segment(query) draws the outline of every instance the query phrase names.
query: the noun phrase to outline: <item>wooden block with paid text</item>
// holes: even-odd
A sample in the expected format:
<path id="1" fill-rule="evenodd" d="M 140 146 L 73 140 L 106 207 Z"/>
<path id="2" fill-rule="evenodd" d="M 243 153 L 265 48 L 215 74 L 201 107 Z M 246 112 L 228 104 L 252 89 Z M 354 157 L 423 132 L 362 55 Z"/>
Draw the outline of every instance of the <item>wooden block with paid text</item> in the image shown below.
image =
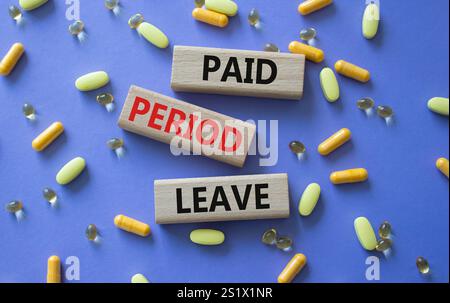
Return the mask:
<path id="1" fill-rule="evenodd" d="M 160 180 L 154 180 L 154 192 L 155 220 L 157 224 L 185 223 L 198 222 L 245 220 L 284 218 L 289 217 L 289 199 L 288 178 L 287 174 L 265 174 L 261 175 L 232 176 L 182 179 Z"/>
<path id="2" fill-rule="evenodd" d="M 256 131 L 255 125 L 185 102 L 135 86 L 131 86 L 120 116 L 118 123 L 121 128 L 171 145 L 169 150 L 175 154 L 180 154 L 182 149 L 188 155 L 204 155 L 213 159 L 239 167 L 243 166 L 250 146 Z"/>
<path id="3" fill-rule="evenodd" d="M 299 100 L 303 94 L 305 59 L 304 55 L 273 52 L 253 51 L 224 49 L 200 47 L 174 46 L 171 85 L 172 89 L 176 91 L 206 93 L 247 96 L 269 98 L 290 99 Z"/>

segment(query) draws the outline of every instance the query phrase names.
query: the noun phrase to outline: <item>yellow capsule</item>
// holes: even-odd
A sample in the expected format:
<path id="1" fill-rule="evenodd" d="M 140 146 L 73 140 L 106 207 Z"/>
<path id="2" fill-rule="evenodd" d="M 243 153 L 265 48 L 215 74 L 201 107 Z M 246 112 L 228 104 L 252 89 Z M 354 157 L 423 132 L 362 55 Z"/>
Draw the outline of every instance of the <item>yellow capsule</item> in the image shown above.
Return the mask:
<path id="1" fill-rule="evenodd" d="M 330 179 L 333 184 L 341 184 L 354 183 L 363 182 L 367 180 L 368 178 L 368 172 L 366 169 L 362 168 L 354 168 L 356 169 L 351 169 L 342 171 L 338 171 L 334 172 L 330 175 Z"/>
<path id="2" fill-rule="evenodd" d="M 228 24 L 228 18 L 225 14 L 219 13 L 201 8 L 195 8 L 192 12 L 192 17 L 198 21 L 199 21 L 215 26 L 220 27 L 222 28 L 227 26 Z"/>
<path id="3" fill-rule="evenodd" d="M 125 231 L 136 234 L 140 236 L 144 237 L 148 236 L 151 232 L 150 226 L 147 224 L 129 217 L 122 215 L 117 215 L 114 219 L 114 224 L 119 228 Z"/>
<path id="4" fill-rule="evenodd" d="M 61 283 L 61 276 L 60 259 L 59 257 L 54 255 L 55 256 L 51 256 L 48 260 L 47 271 L 47 283 Z"/>
<path id="5" fill-rule="evenodd" d="M 348 128 L 343 128 L 321 143 L 318 148 L 318 152 L 322 155 L 324 156 L 329 154 L 344 144 L 351 139 L 351 132 Z"/>
<path id="6" fill-rule="evenodd" d="M 449 178 L 449 160 L 445 158 L 439 158 L 436 163 L 436 167 L 445 175 Z"/>
<path id="7" fill-rule="evenodd" d="M 37 151 L 41 151 L 43 150 L 49 145 L 64 131 L 64 127 L 62 123 L 60 122 L 55 122 L 52 124 L 37 137 L 32 141 L 32 145 L 33 149 Z"/>
<path id="8" fill-rule="evenodd" d="M 302 269 L 306 264 L 307 260 L 305 255 L 299 253 L 294 256 L 289 262 L 278 277 L 278 283 L 290 283 Z"/>
<path id="9" fill-rule="evenodd" d="M 292 53 L 305 55 L 306 59 L 307 59 L 313 62 L 318 63 L 322 62 L 324 59 L 324 52 L 320 49 L 314 47 L 297 41 L 292 41 L 289 45 L 289 51 Z"/>
<path id="10" fill-rule="evenodd" d="M 24 48 L 23 44 L 19 43 L 16 43 L 12 45 L 12 46 L 6 55 L 5 55 L 0 63 L 0 75 L 5 76 L 9 75 L 14 68 L 24 52 Z"/>
<path id="11" fill-rule="evenodd" d="M 307 15 L 311 13 L 321 9 L 331 4 L 332 4 L 333 0 L 306 0 L 299 5 L 298 8 L 299 13 L 303 15 Z"/>
<path id="12" fill-rule="evenodd" d="M 364 83 L 368 82 L 370 79 L 370 73 L 369 71 L 351 63 L 347 62 L 343 60 L 340 60 L 335 63 L 335 69 L 338 73 L 342 75 L 353 79 Z"/>

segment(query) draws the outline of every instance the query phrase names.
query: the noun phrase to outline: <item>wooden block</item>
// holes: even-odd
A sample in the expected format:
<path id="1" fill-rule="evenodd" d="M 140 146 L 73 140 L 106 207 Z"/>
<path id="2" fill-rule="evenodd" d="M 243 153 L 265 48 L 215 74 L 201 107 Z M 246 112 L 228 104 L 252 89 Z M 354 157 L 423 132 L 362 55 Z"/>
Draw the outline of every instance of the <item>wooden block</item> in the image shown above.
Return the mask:
<path id="1" fill-rule="evenodd" d="M 202 154 L 213 159 L 239 167 L 243 166 L 250 146 L 256 131 L 255 125 L 245 122 L 166 96 L 135 86 L 131 86 L 120 116 L 118 124 L 121 128 L 171 145 L 170 150 L 179 147 L 196 155 Z"/>
<path id="2" fill-rule="evenodd" d="M 172 71 L 171 86 L 173 90 L 177 91 L 247 96 L 270 98 L 291 99 L 299 100 L 303 94 L 305 55 L 270 52 L 235 50 L 198 47 L 176 46 L 174 48 Z"/>
<path id="3" fill-rule="evenodd" d="M 289 199 L 288 178 L 287 174 L 266 174 L 262 175 L 233 176 L 166 180 L 154 180 L 154 189 L 155 220 L 157 224 L 185 223 L 200 222 L 245 220 L 262 219 L 285 218 L 289 216 Z"/>

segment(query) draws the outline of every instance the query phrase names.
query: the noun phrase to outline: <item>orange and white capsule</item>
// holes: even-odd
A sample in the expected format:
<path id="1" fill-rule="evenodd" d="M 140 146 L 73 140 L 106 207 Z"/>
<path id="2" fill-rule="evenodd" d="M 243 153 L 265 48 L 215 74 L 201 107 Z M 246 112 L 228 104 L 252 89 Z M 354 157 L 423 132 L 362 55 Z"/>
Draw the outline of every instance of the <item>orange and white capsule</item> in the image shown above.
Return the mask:
<path id="1" fill-rule="evenodd" d="M 151 232 L 150 226 L 147 224 L 132 218 L 128 217 L 124 215 L 117 215 L 114 219 L 114 224 L 119 228 L 125 231 L 144 237 L 148 236 Z"/>
<path id="2" fill-rule="evenodd" d="M 439 158 L 436 162 L 436 166 L 443 174 L 449 178 L 449 160 L 445 158 Z"/>
<path id="3" fill-rule="evenodd" d="M 37 137 L 32 141 L 32 145 L 33 149 L 37 151 L 41 151 L 43 150 L 49 145 L 59 136 L 63 133 L 64 129 L 63 123 L 59 122 L 55 122 L 52 124 Z"/>
<path id="4" fill-rule="evenodd" d="M 303 15 L 307 15 L 311 13 L 321 9 L 331 4 L 332 4 L 333 0 L 306 0 L 299 5 L 298 8 L 299 13 Z"/>
<path id="5" fill-rule="evenodd" d="M 330 181 L 334 184 L 343 184 L 354 183 L 363 182 L 367 180 L 368 178 L 368 172 L 366 169 L 362 168 L 354 168 L 356 169 L 351 169 L 342 171 L 338 171 L 334 172 L 330 175 Z"/>
<path id="6" fill-rule="evenodd" d="M 342 75 L 353 79 L 364 83 L 368 82 L 370 79 L 370 72 L 367 70 L 351 63 L 347 62 L 343 60 L 340 60 L 335 63 L 335 69 L 338 73 Z"/>
<path id="7" fill-rule="evenodd" d="M 195 20 L 199 21 L 215 26 L 220 27 L 222 28 L 227 26 L 229 21 L 228 17 L 225 14 L 219 13 L 201 8 L 196 8 L 192 11 L 192 15 Z"/>
<path id="8" fill-rule="evenodd" d="M 320 49 L 314 47 L 297 41 L 292 41 L 289 45 L 289 51 L 292 53 L 305 55 L 306 59 L 316 63 L 319 63 L 323 61 L 325 56 L 324 57 L 324 52 Z"/>
<path id="9" fill-rule="evenodd" d="M 305 255 L 299 253 L 294 256 L 286 266 L 278 277 L 278 283 L 290 283 L 298 274 L 306 264 L 307 260 Z"/>
<path id="10" fill-rule="evenodd" d="M 48 260 L 47 269 L 47 283 L 61 283 L 61 266 L 60 264 L 61 262 L 59 257 L 54 255 L 55 256 L 51 256 Z"/>
<path id="11" fill-rule="evenodd" d="M 14 43 L 8 52 L 3 58 L 0 63 L 0 75 L 4 76 L 8 76 L 14 68 L 19 60 L 22 56 L 25 50 L 23 44 L 19 43 Z"/>
<path id="12" fill-rule="evenodd" d="M 351 139 L 351 132 L 348 128 L 343 128 L 337 132 L 321 143 L 318 147 L 318 151 L 321 155 L 325 156 L 329 154 L 344 144 Z"/>

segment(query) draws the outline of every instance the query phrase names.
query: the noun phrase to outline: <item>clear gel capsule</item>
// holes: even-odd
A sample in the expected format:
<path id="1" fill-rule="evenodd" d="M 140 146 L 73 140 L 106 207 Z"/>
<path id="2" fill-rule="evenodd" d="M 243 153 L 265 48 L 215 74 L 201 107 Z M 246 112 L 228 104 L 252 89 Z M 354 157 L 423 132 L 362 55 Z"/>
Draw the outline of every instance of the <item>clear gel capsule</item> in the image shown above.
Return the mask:
<path id="1" fill-rule="evenodd" d="M 250 11 L 250 12 L 248 16 L 248 21 L 250 25 L 256 28 L 260 28 L 261 24 L 260 20 L 260 16 L 258 10 L 254 8 Z"/>
<path id="2" fill-rule="evenodd" d="M 86 32 L 84 30 L 85 26 L 83 22 L 81 20 L 77 20 L 69 26 L 69 31 L 72 35 L 77 37 L 80 42 L 86 41 L 85 40 L 87 36 Z"/>
<path id="3" fill-rule="evenodd" d="M 105 0 L 105 7 L 110 10 L 116 15 L 119 15 L 120 11 L 120 4 L 119 0 Z"/>
<path id="4" fill-rule="evenodd" d="M 315 38 L 317 33 L 315 29 L 313 28 L 307 28 L 300 31 L 300 39 L 307 42 L 309 45 Z"/>
<path id="5" fill-rule="evenodd" d="M 102 93 L 98 95 L 97 94 L 96 100 L 98 103 L 104 106 L 108 112 L 112 112 L 115 108 L 114 97 L 112 94 L 108 93 Z"/>
<path id="6" fill-rule="evenodd" d="M 205 4 L 205 0 L 194 0 L 195 7 L 200 8 L 204 6 Z"/>
<path id="7" fill-rule="evenodd" d="M 379 236 L 383 239 L 387 239 L 390 238 L 391 234 L 391 229 L 392 229 L 391 225 L 388 221 L 384 221 L 380 226 L 378 230 L 378 232 Z"/>
<path id="8" fill-rule="evenodd" d="M 48 202 L 53 206 L 55 206 L 58 200 L 58 197 L 56 193 L 53 189 L 47 187 L 43 189 L 43 196 L 47 202 Z"/>
<path id="9" fill-rule="evenodd" d="M 22 23 L 23 19 L 23 15 L 21 11 L 18 7 L 14 5 L 10 5 L 8 8 L 8 11 L 11 18 L 17 22 L 17 24 L 18 24 Z"/>
<path id="10" fill-rule="evenodd" d="M 85 232 L 87 239 L 94 242 L 98 242 L 99 240 L 99 236 L 97 226 L 93 224 L 89 224 Z"/>
<path id="11" fill-rule="evenodd" d="M 265 231 L 262 237 L 262 242 L 265 244 L 269 245 L 273 245 L 276 243 L 277 235 L 277 231 L 274 229 L 268 229 L 270 230 Z"/>
<path id="12" fill-rule="evenodd" d="M 144 22 L 144 18 L 142 14 L 135 14 L 129 19 L 128 24 L 132 29 L 137 29 L 141 23 L 142 24 Z"/>
<path id="13" fill-rule="evenodd" d="M 271 43 L 266 43 L 264 47 L 264 51 L 269 52 L 280 52 L 280 50 L 275 44 Z"/>
<path id="14" fill-rule="evenodd" d="M 15 215 L 18 221 L 22 220 L 24 218 L 23 203 L 17 199 L 6 204 L 5 209 L 8 212 Z"/>
<path id="15" fill-rule="evenodd" d="M 392 123 L 393 115 L 394 117 L 394 112 L 392 108 L 388 106 L 382 105 L 381 105 L 377 107 L 377 112 L 378 116 L 384 119 L 385 119 L 387 125 L 389 125 Z"/>
<path id="16" fill-rule="evenodd" d="M 389 239 L 380 239 L 377 243 L 376 247 L 375 247 L 377 251 L 382 252 L 387 252 L 392 246 L 392 241 Z"/>
<path id="17" fill-rule="evenodd" d="M 422 257 L 418 257 L 416 260 L 416 265 L 418 269 L 421 274 L 428 274 L 430 271 L 430 267 L 428 261 L 424 258 Z"/>
<path id="18" fill-rule="evenodd" d="M 36 115 L 34 107 L 30 104 L 29 103 L 25 103 L 22 108 L 22 111 L 25 117 L 29 120 L 34 121 L 36 119 Z"/>
<path id="19" fill-rule="evenodd" d="M 107 141 L 107 146 L 116 153 L 117 157 L 119 158 L 123 157 L 123 156 L 125 152 L 123 139 L 113 138 Z"/>
<path id="20" fill-rule="evenodd" d="M 362 110 L 366 110 L 365 111 L 369 110 L 373 108 L 375 103 L 374 100 L 368 97 L 366 97 L 359 99 L 357 102 L 357 107 Z"/>
<path id="21" fill-rule="evenodd" d="M 304 144 L 299 141 L 291 141 L 289 144 L 289 149 L 295 154 L 296 154 L 299 159 L 302 159 L 306 151 L 306 148 Z"/>
<path id="22" fill-rule="evenodd" d="M 278 248 L 284 251 L 290 251 L 292 247 L 292 241 L 289 237 L 281 236 L 283 237 L 278 237 L 276 240 L 276 244 L 277 248 Z"/>

